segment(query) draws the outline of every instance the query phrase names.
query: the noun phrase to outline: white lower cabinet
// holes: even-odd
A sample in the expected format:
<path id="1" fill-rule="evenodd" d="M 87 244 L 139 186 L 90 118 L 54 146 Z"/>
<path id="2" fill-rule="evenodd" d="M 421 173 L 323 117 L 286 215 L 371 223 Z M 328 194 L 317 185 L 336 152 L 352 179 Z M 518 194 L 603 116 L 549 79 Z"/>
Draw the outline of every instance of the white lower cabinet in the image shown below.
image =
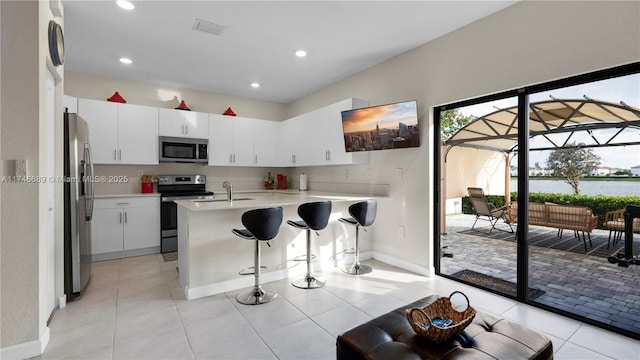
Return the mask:
<path id="1" fill-rule="evenodd" d="M 156 253 L 160 252 L 160 197 L 125 197 L 119 198 L 95 199 L 94 212 L 92 223 L 92 257 L 93 261 Z"/>

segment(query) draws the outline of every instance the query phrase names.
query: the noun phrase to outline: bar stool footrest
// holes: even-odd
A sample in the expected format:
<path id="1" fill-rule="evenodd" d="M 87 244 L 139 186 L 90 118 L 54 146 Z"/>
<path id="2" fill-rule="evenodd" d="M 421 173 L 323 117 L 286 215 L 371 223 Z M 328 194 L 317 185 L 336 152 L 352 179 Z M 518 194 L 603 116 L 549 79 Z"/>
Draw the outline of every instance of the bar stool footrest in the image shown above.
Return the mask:
<path id="1" fill-rule="evenodd" d="M 255 273 L 254 267 L 252 266 L 253 267 L 248 267 L 243 269 L 238 272 L 239 275 L 254 275 Z M 269 268 L 266 266 L 260 266 L 260 271 L 261 273 L 267 270 Z"/>
<path id="2" fill-rule="evenodd" d="M 295 261 L 306 261 L 307 259 L 307 258 L 306 254 L 302 254 L 304 255 L 299 255 L 294 257 L 292 260 Z M 317 258 L 317 256 L 316 254 L 312 254 L 311 256 L 311 260 L 313 260 Z"/>

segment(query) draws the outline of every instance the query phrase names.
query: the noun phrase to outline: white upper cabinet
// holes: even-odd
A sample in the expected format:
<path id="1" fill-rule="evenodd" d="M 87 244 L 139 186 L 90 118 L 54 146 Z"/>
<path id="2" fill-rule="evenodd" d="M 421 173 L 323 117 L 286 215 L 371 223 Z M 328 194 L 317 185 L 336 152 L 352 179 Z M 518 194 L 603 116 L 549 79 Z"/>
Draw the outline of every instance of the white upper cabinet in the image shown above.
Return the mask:
<path id="1" fill-rule="evenodd" d="M 346 152 L 343 133 L 341 112 L 368 106 L 368 101 L 350 98 L 330 105 L 309 113 L 308 118 L 310 128 L 314 134 L 312 147 L 313 149 L 313 164 L 319 165 L 346 164 L 359 163 L 368 161 L 368 154 L 364 153 L 354 154 Z"/>
<path id="2" fill-rule="evenodd" d="M 118 157 L 121 164 L 158 164 L 158 108 L 145 106 L 126 104 L 119 104 L 118 109 L 118 144 L 119 152 Z"/>
<path id="3" fill-rule="evenodd" d="M 277 138 L 281 123 L 276 121 L 260 120 L 256 119 L 254 122 L 254 150 L 255 154 L 254 161 L 254 166 L 278 166 L 277 157 Z"/>
<path id="4" fill-rule="evenodd" d="M 85 99 L 78 99 L 78 115 L 88 123 L 89 131 L 89 136 L 92 152 L 93 162 L 96 164 L 114 164 L 118 163 L 117 155 L 118 145 L 118 103 L 97 100 Z"/>
<path id="5" fill-rule="evenodd" d="M 207 139 L 209 134 L 209 114 L 191 111 L 160 108 L 159 111 L 159 136 L 182 137 Z"/>
<path id="6" fill-rule="evenodd" d="M 210 114 L 209 117 L 209 165 L 240 166 L 255 166 L 254 140 L 254 119 L 249 118 Z"/>
<path id="7" fill-rule="evenodd" d="M 304 166 L 310 163 L 309 159 L 311 155 L 309 145 L 314 134 L 309 131 L 308 124 L 305 115 L 301 115 L 282 122 L 279 133 L 278 146 L 278 156 L 280 164 L 287 167 Z"/>
<path id="8" fill-rule="evenodd" d="M 78 114 L 89 124 L 90 140 L 92 151 L 94 164 L 158 164 L 158 109 L 154 107 L 127 104 L 87 99 L 78 99 Z"/>
<path id="9" fill-rule="evenodd" d="M 226 116 L 221 115 L 209 114 L 209 144 L 208 149 L 209 165 L 224 165 L 229 166 L 233 165 L 233 142 L 232 138 L 233 128 L 233 122 Z"/>
<path id="10" fill-rule="evenodd" d="M 313 111 L 302 114 L 281 123 L 278 147 L 278 156 L 282 166 L 312 166 L 346 164 L 364 163 L 368 162 L 368 153 L 347 153 L 345 149 L 341 115 L 342 111 L 369 106 L 366 100 L 350 98 Z"/>
<path id="11" fill-rule="evenodd" d="M 251 166 L 255 165 L 255 161 L 254 157 L 255 153 L 254 140 L 254 119 L 241 117 L 234 117 L 233 121 L 233 158 L 235 166 Z"/>

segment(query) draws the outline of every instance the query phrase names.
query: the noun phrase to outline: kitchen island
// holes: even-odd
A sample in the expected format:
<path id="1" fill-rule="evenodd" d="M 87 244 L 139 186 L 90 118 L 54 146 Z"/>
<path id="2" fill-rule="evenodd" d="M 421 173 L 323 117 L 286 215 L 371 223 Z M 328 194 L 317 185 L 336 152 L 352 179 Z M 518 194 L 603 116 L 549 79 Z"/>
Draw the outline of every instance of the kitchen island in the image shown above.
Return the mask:
<path id="1" fill-rule="evenodd" d="M 254 242 L 237 237 L 230 232 L 234 228 L 244 228 L 241 222 L 241 217 L 244 212 L 252 209 L 282 206 L 284 211 L 283 221 L 278 236 L 270 242 L 271 248 L 262 242 L 261 263 L 269 268 L 261 274 L 263 283 L 304 274 L 306 270 L 305 261 L 294 261 L 295 257 L 306 254 L 306 233 L 287 225 L 286 220 L 300 220 L 296 209 L 301 203 L 332 200 L 332 212 L 327 228 L 319 232 L 320 236 L 313 235 L 312 251 L 317 257 L 313 264 L 314 272 L 320 272 L 323 267 L 338 266 L 353 260 L 353 256 L 345 257 L 344 250 L 355 245 L 355 228 L 337 221 L 341 217 L 349 217 L 348 208 L 353 203 L 376 197 L 358 195 L 289 191 L 236 192 L 233 201 L 228 202 L 225 195 L 217 196 L 212 200 L 183 200 L 175 201 L 178 205 L 178 253 L 179 281 L 187 299 L 194 299 L 253 286 L 253 276 L 242 276 L 237 272 L 253 265 L 254 249 Z M 360 243 L 365 252 L 371 248 L 370 232 L 361 232 Z"/>

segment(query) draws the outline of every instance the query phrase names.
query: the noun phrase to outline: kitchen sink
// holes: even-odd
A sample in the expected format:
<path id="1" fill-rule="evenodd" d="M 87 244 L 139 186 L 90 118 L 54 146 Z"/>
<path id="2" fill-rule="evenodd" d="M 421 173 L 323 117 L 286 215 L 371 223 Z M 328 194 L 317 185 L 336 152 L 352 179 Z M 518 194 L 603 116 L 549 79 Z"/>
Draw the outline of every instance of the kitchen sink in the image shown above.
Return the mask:
<path id="1" fill-rule="evenodd" d="M 198 203 L 203 202 L 226 202 L 229 200 L 225 199 L 196 199 L 194 200 L 191 201 Z M 254 200 L 253 198 L 235 198 L 231 201 L 237 201 Z"/>

